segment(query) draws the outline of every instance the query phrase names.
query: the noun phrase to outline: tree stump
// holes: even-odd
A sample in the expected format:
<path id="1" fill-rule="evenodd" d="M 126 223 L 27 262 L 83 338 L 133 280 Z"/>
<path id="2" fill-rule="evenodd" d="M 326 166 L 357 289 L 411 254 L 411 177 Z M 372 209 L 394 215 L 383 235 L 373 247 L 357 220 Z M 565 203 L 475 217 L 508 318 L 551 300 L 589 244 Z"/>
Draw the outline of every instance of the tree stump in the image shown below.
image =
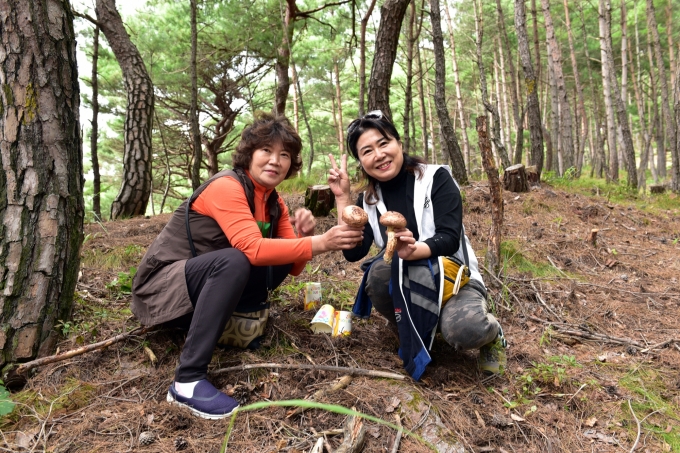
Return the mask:
<path id="1" fill-rule="evenodd" d="M 525 168 L 526 173 L 528 182 L 530 187 L 535 187 L 540 185 L 540 176 L 535 165 L 533 165 Z"/>
<path id="2" fill-rule="evenodd" d="M 650 190 L 650 193 L 653 194 L 661 194 L 665 193 L 666 188 L 665 185 L 651 185 L 649 186 Z"/>
<path id="3" fill-rule="evenodd" d="M 503 183 L 504 189 L 513 192 L 528 192 L 529 188 L 526 171 L 523 164 L 517 164 L 506 168 L 503 177 Z"/>
<path id="4" fill-rule="evenodd" d="M 332 191 L 328 185 L 313 185 L 315 186 L 308 187 L 306 191 L 304 204 L 305 208 L 309 209 L 315 217 L 323 217 L 328 216 L 335 203 L 335 197 Z"/>

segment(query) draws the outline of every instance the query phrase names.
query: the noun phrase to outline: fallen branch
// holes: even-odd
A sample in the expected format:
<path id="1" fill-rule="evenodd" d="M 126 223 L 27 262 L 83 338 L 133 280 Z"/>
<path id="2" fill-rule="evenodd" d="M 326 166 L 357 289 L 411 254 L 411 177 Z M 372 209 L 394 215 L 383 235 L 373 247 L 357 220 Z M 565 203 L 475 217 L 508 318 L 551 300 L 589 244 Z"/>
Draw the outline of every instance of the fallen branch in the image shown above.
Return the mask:
<path id="1" fill-rule="evenodd" d="M 357 453 L 361 451 L 365 440 L 366 429 L 362 418 L 354 416 L 349 416 L 346 421 L 343 428 L 344 434 L 344 438 L 342 444 L 336 449 L 335 453 Z M 356 410 L 354 407 L 352 410 Z"/>
<path id="2" fill-rule="evenodd" d="M 488 275 L 489 275 L 504 288 L 507 290 L 510 295 L 514 298 L 517 303 L 521 306 L 521 302 L 511 289 L 503 282 L 491 272 L 483 265 L 480 264 L 480 267 L 484 269 Z M 498 304 L 500 305 L 504 308 L 509 311 L 511 311 L 511 308 L 506 306 L 502 304 Z"/>
<path id="3" fill-rule="evenodd" d="M 398 452 L 401 439 L 403 432 L 400 416 L 398 414 L 394 414 L 395 422 L 395 423 L 399 428 L 396 435 L 393 446 L 391 450 L 391 453 L 396 453 Z"/>
<path id="4" fill-rule="evenodd" d="M 101 350 L 130 337 L 147 333 L 153 328 L 151 327 L 141 326 L 127 333 L 123 333 L 103 341 L 78 348 L 51 356 L 44 357 L 28 362 L 21 364 L 16 370 L 16 374 L 22 374 L 36 367 L 65 360 L 69 358 L 97 350 Z"/>
<path id="5" fill-rule="evenodd" d="M 324 397 L 339 390 L 346 388 L 350 384 L 352 380 L 352 375 L 345 375 L 339 379 L 339 381 L 328 387 L 317 391 L 313 394 L 309 400 L 318 402 Z M 302 407 L 298 407 L 286 413 L 286 418 L 290 418 L 294 415 L 301 413 L 306 409 Z"/>
<path id="6" fill-rule="evenodd" d="M 244 371 L 254 369 L 268 368 L 289 369 L 295 369 L 317 371 L 327 371 L 343 373 L 352 376 L 367 376 L 401 380 L 407 379 L 405 375 L 395 373 L 364 369 L 360 368 L 301 364 L 257 363 L 259 364 L 247 364 L 231 367 L 219 369 L 211 372 L 212 375 L 217 375 L 235 371 Z"/>
<path id="7" fill-rule="evenodd" d="M 631 453 L 634 452 L 637 447 L 641 434 L 641 425 L 634 411 L 633 410 L 630 399 L 628 401 L 629 408 L 636 422 L 637 426 L 637 436 L 635 441 L 630 451 Z"/>

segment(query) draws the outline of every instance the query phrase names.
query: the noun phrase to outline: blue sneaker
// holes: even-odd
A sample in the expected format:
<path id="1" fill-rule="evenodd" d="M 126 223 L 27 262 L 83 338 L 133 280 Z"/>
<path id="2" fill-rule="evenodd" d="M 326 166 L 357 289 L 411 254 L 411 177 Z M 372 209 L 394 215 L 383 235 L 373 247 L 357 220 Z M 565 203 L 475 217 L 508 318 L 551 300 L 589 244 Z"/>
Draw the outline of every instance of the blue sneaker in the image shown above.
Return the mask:
<path id="1" fill-rule="evenodd" d="M 225 418 L 231 415 L 239 406 L 238 402 L 232 398 L 218 390 L 208 381 L 204 379 L 198 382 L 193 393 L 193 397 L 188 398 L 178 394 L 174 387 L 174 381 L 170 387 L 167 396 L 167 401 L 178 406 L 187 408 L 195 415 L 202 418 L 215 420 Z"/>

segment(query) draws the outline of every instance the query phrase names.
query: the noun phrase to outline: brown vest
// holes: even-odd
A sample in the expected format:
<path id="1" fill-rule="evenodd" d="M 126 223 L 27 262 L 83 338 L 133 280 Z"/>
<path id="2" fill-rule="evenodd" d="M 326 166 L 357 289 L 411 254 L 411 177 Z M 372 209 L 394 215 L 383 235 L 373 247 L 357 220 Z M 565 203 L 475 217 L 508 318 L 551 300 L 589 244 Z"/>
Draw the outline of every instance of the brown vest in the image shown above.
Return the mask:
<path id="1" fill-rule="evenodd" d="M 190 209 L 192 203 L 210 183 L 221 177 L 228 176 L 240 182 L 244 190 L 252 213 L 254 214 L 254 187 L 252 182 L 242 169 L 221 171 L 205 182 L 186 200 L 176 209 L 169 222 L 150 246 L 141 261 L 133 281 L 131 310 L 142 325 L 150 326 L 163 323 L 193 311 L 186 284 L 184 269 L 187 260 L 204 253 L 230 247 L 231 245 L 218 223 L 212 218 L 198 213 Z M 268 198 L 268 209 L 271 223 L 270 238 L 276 232 L 281 212 L 277 194 L 275 189 Z"/>

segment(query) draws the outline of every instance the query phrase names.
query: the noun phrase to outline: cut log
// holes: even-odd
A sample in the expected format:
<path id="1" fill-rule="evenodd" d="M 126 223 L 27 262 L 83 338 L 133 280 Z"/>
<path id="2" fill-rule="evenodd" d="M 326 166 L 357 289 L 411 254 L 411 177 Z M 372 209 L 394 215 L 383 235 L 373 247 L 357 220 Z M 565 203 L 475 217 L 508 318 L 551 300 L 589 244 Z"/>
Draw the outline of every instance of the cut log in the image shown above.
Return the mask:
<path id="1" fill-rule="evenodd" d="M 361 451 L 364 445 L 366 429 L 362 419 L 355 416 L 349 416 L 346 420 L 343 428 L 344 438 L 342 443 L 335 451 L 335 453 L 357 453 Z M 353 406 L 352 410 L 356 410 Z"/>
<path id="2" fill-rule="evenodd" d="M 522 164 L 517 164 L 506 168 L 503 177 L 503 183 L 504 189 L 513 192 L 528 192 L 529 188 L 525 166 Z"/>
<path id="3" fill-rule="evenodd" d="M 591 229 L 591 230 L 586 239 L 589 242 L 594 246 L 596 246 L 598 229 Z"/>
<path id="4" fill-rule="evenodd" d="M 533 166 L 527 166 L 525 169 L 529 186 L 532 187 L 539 186 L 540 184 L 540 176 L 535 165 L 531 165 Z"/>
<path id="5" fill-rule="evenodd" d="M 313 185 L 315 186 L 308 187 L 306 191 L 304 204 L 305 208 L 309 209 L 315 217 L 323 217 L 328 216 L 335 203 L 335 197 L 332 191 L 328 185 Z"/>
<path id="6" fill-rule="evenodd" d="M 653 194 L 661 194 L 665 193 L 666 189 L 666 186 L 664 185 L 650 185 L 650 193 Z"/>

